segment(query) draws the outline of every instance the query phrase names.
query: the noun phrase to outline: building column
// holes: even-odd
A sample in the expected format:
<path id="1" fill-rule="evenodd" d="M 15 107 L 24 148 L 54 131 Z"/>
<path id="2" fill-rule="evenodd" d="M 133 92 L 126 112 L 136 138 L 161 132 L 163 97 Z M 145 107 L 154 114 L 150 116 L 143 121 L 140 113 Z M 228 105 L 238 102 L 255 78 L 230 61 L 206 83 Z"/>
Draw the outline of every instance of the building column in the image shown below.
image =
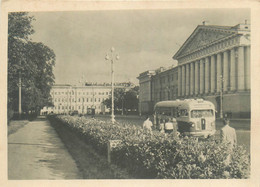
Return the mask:
<path id="1" fill-rule="evenodd" d="M 189 71 L 190 67 L 189 69 L 189 64 L 184 65 L 186 66 L 186 90 L 185 95 L 189 95 L 190 80 L 190 78 L 189 73 L 190 75 Z"/>
<path id="2" fill-rule="evenodd" d="M 232 50 L 231 48 L 230 55 L 230 90 L 232 91 L 236 90 L 236 55 L 235 48 L 233 48 Z"/>
<path id="3" fill-rule="evenodd" d="M 190 63 L 190 95 L 193 95 L 194 93 L 194 62 Z"/>
<path id="4" fill-rule="evenodd" d="M 221 62 L 221 53 L 218 53 L 217 56 L 217 65 L 216 69 L 217 71 L 216 75 L 217 83 L 217 92 L 220 92 L 221 84 L 221 76 L 222 74 L 221 69 L 222 71 Z"/>
<path id="5" fill-rule="evenodd" d="M 211 85 L 211 93 L 214 93 L 215 91 L 215 68 L 216 70 L 215 63 L 215 56 L 214 55 L 210 57 L 211 59 L 211 63 L 210 61 L 211 65 L 211 69 L 210 72 L 211 70 L 210 76 L 211 74 L 211 80 L 210 78 L 211 83 L 210 87 Z"/>
<path id="6" fill-rule="evenodd" d="M 228 51 L 224 51 L 223 56 L 223 81 L 224 79 L 223 86 L 223 90 L 224 92 L 228 91 L 229 76 L 228 75 L 229 71 L 228 62 Z"/>
<path id="7" fill-rule="evenodd" d="M 195 74 L 194 72 L 195 76 L 194 74 L 195 78 L 195 86 L 194 84 L 195 90 L 195 94 L 196 96 L 199 92 L 199 61 L 195 61 L 194 63 L 195 69 L 194 67 L 195 70 Z"/>
<path id="8" fill-rule="evenodd" d="M 200 61 L 200 94 L 203 94 L 204 92 L 204 61 L 202 58 Z"/>
<path id="9" fill-rule="evenodd" d="M 182 96 L 186 95 L 185 94 L 185 65 L 182 65 L 182 87 L 181 85 L 182 89 Z"/>
<path id="10" fill-rule="evenodd" d="M 244 48 L 245 47 L 241 46 L 239 47 L 238 48 L 238 54 L 237 69 L 237 70 L 238 75 L 237 73 L 238 80 L 237 78 L 238 82 L 238 90 L 244 90 L 245 88 L 245 75 L 244 70 L 245 72 L 244 67 Z"/>
<path id="11" fill-rule="evenodd" d="M 182 88 L 182 84 L 181 86 L 182 82 L 182 69 L 180 65 L 178 68 L 178 96 L 181 96 L 182 92 L 182 89 L 181 91 Z"/>
<path id="12" fill-rule="evenodd" d="M 209 72 L 210 74 L 209 67 L 209 59 L 207 56 L 205 59 L 205 93 L 208 93 L 209 91 Z"/>
<path id="13" fill-rule="evenodd" d="M 251 58 L 250 60 L 251 56 L 251 53 L 250 46 L 247 46 L 246 49 L 246 53 L 245 60 L 246 58 L 245 63 L 245 74 L 246 82 L 245 89 L 249 90 L 251 87 L 250 82 L 251 84 L 250 79 L 250 68 Z"/>

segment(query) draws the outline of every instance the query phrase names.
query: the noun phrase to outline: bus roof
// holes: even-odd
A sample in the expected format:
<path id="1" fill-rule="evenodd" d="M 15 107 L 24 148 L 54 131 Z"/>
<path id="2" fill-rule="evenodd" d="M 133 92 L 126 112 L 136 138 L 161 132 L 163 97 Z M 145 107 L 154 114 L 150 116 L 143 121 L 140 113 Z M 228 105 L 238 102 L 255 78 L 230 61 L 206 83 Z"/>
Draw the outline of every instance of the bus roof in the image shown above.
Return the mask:
<path id="1" fill-rule="evenodd" d="M 155 104 L 154 109 L 158 108 L 159 107 L 175 107 L 179 106 L 182 107 L 203 108 L 215 108 L 214 104 L 212 102 L 201 99 L 186 99 L 184 100 L 174 100 L 162 101 Z"/>

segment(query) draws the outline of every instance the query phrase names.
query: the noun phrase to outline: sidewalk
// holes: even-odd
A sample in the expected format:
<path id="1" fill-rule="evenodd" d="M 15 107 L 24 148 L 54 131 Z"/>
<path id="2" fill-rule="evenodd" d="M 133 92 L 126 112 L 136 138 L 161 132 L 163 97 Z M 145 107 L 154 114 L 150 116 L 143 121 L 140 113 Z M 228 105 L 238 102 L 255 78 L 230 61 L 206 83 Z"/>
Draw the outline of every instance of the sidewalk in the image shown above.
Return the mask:
<path id="1" fill-rule="evenodd" d="M 30 122 L 25 126 L 21 128 L 16 132 L 8 136 L 8 180 L 33 179 L 78 179 L 82 178 L 81 174 L 78 169 L 75 162 L 70 155 L 64 145 L 59 138 L 55 130 L 50 125 L 48 121 L 44 117 L 40 117 L 34 121 Z"/>

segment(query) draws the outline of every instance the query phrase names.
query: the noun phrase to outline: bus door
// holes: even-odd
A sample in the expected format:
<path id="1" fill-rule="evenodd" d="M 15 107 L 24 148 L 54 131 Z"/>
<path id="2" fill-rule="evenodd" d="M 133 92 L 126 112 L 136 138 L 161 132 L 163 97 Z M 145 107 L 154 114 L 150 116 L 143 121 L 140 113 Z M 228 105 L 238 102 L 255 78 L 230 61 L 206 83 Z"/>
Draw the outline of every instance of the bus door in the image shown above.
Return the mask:
<path id="1" fill-rule="evenodd" d="M 176 117 L 178 124 L 178 131 L 181 132 L 181 133 L 190 131 L 189 115 L 189 113 L 187 109 L 181 108 L 180 108 L 177 113 L 177 119 Z"/>

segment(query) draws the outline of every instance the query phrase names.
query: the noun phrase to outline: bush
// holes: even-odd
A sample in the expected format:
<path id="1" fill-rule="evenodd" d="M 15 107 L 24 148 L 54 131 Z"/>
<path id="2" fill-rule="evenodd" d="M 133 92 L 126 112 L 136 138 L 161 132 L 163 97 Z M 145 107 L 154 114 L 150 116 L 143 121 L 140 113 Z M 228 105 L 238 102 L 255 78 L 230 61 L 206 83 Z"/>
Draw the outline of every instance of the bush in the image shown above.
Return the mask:
<path id="1" fill-rule="evenodd" d="M 72 116 L 59 116 L 57 119 L 80 135 L 100 153 L 106 156 L 107 152 L 107 142 L 110 140 L 122 140 L 120 144 L 112 150 L 112 162 L 126 168 L 138 178 L 160 178 L 183 179 L 200 179 L 241 178 L 248 178 L 250 171 L 250 159 L 244 148 L 239 146 L 231 150 L 228 144 L 225 144 L 215 139 L 210 139 L 206 141 L 199 141 L 195 138 L 181 138 L 177 137 L 172 134 L 167 136 L 156 131 L 151 134 L 145 132 L 139 127 L 133 126 L 126 124 L 113 124 L 109 121 L 101 121 L 101 120 L 81 118 Z"/>

